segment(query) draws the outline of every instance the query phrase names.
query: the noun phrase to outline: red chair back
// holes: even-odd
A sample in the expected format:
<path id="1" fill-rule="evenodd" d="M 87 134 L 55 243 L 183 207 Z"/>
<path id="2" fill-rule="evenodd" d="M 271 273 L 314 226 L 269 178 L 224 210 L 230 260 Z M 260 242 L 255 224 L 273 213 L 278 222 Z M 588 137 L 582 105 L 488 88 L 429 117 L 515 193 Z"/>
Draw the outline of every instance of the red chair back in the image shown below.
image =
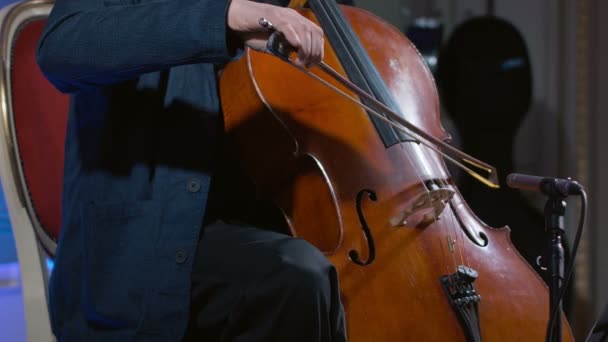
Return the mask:
<path id="1" fill-rule="evenodd" d="M 44 77 L 36 62 L 36 45 L 41 35 L 47 16 L 43 16 L 24 21 L 11 38 L 12 46 L 9 75 L 9 126 L 13 128 L 13 139 L 14 155 L 17 160 L 19 179 L 25 203 L 39 240 L 48 253 L 53 256 L 61 225 L 61 203 L 65 139 L 69 97 L 55 89 Z"/>

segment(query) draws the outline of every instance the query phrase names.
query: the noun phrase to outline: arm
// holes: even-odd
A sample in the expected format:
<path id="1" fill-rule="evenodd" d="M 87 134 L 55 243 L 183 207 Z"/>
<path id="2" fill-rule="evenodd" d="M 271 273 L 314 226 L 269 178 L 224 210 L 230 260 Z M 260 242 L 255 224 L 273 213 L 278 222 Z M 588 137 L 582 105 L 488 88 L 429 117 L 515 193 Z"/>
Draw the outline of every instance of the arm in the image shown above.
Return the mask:
<path id="1" fill-rule="evenodd" d="M 247 46 L 263 51 L 268 34 L 259 24 L 259 18 L 264 17 L 273 21 L 285 34 L 289 42 L 298 49 L 298 63 L 302 65 L 314 64 L 322 58 L 323 36 L 322 30 L 293 10 L 244 0 L 147 0 L 140 4 L 135 0 L 57 0 L 38 45 L 37 58 L 41 69 L 48 79 L 61 91 L 72 92 L 85 87 L 110 84 L 134 78 L 141 74 L 164 69 L 177 65 L 192 63 L 219 63 L 228 61 L 231 56 L 226 37 L 233 31 Z"/>
<path id="2" fill-rule="evenodd" d="M 225 62 L 230 56 L 226 43 L 227 28 L 226 23 L 227 0 L 170 0 L 152 1 L 141 4 L 123 4 L 126 0 L 57 0 L 39 44 L 37 55 L 39 65 L 47 77 L 62 91 L 73 91 L 86 86 L 110 84 L 132 78 L 143 73 L 160 70 L 174 65 L 198 62 Z M 111 2 L 122 4 L 111 6 L 106 4 Z"/>

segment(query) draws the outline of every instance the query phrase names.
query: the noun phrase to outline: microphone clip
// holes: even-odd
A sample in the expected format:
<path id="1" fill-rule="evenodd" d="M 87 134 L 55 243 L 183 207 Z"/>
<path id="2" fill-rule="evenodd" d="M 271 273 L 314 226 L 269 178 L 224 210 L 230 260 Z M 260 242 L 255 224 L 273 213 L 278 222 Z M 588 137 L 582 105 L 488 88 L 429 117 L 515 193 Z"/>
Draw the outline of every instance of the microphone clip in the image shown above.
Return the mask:
<path id="1" fill-rule="evenodd" d="M 570 195 L 580 195 L 582 190 L 582 186 L 577 182 L 569 178 L 568 179 L 550 178 L 543 178 L 540 183 L 539 186 L 540 191 L 544 194 L 551 197 L 560 197 L 564 198 Z"/>

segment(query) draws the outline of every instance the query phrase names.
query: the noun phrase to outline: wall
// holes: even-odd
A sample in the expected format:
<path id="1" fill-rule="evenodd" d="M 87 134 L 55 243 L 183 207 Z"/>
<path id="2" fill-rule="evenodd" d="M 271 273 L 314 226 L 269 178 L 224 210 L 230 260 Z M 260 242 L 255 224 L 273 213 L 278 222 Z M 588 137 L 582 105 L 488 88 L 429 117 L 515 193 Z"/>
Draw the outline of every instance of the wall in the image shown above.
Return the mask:
<path id="1" fill-rule="evenodd" d="M 592 296 L 595 300 L 593 311 L 597 314 L 601 308 L 608 303 L 608 250 L 606 246 L 608 239 L 608 184 L 606 177 L 608 173 L 608 154 L 604 146 L 608 146 L 608 97 L 605 93 L 608 88 L 608 66 L 605 61 L 608 60 L 608 23 L 603 16 L 608 12 L 608 2 L 604 0 L 590 1 L 590 63 L 591 68 L 589 73 L 591 102 L 590 123 L 590 152 L 589 156 L 590 166 L 590 190 L 589 232 L 592 242 L 593 258 L 591 278 L 592 282 Z"/>

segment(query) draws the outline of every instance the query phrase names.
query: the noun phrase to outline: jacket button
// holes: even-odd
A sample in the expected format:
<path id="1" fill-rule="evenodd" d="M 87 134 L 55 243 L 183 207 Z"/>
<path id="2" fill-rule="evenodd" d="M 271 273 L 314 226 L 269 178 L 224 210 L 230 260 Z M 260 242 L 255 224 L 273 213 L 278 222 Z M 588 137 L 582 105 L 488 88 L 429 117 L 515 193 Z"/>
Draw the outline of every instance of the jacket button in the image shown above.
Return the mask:
<path id="1" fill-rule="evenodd" d="M 176 251 L 175 258 L 176 263 L 181 264 L 185 262 L 187 258 L 187 253 L 183 249 L 179 249 Z"/>
<path id="2" fill-rule="evenodd" d="M 194 193 L 200 191 L 201 185 L 199 181 L 195 179 L 194 179 L 187 181 L 187 190 Z"/>

